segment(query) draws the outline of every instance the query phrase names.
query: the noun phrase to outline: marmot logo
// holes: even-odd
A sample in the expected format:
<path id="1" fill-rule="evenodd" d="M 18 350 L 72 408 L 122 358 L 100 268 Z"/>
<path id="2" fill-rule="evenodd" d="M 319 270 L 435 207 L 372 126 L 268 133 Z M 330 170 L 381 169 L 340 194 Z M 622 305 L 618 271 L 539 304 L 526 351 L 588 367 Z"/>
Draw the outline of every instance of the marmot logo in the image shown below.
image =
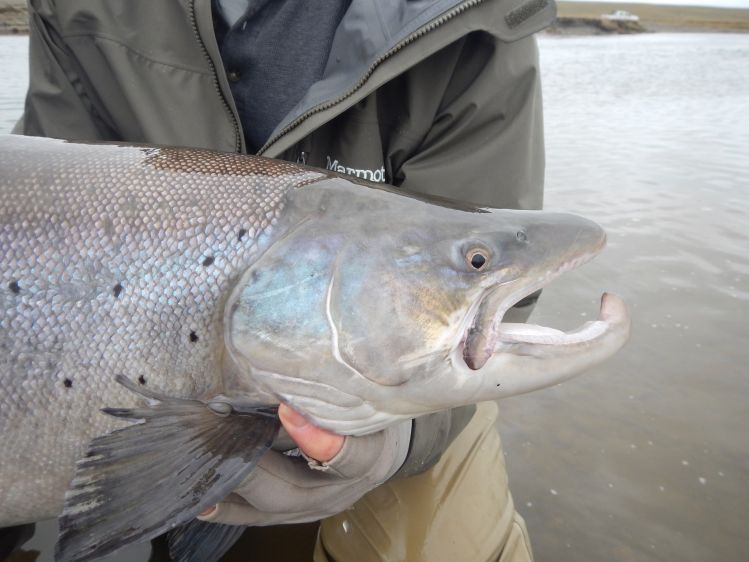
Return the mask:
<path id="1" fill-rule="evenodd" d="M 383 166 L 376 170 L 364 169 L 358 169 L 344 166 L 336 159 L 332 159 L 328 155 L 326 158 L 326 169 L 340 173 L 351 175 L 372 182 L 383 183 L 386 181 L 385 176 L 385 168 Z"/>

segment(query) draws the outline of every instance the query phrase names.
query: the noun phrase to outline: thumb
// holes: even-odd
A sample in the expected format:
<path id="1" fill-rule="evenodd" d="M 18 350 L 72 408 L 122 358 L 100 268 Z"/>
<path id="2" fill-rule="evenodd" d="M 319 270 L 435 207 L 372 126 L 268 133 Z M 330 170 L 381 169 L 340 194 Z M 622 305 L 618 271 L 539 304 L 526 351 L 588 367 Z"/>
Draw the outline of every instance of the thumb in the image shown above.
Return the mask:
<path id="1" fill-rule="evenodd" d="M 343 448 L 344 437 L 335 433 L 322 429 L 310 423 L 300 414 L 285 404 L 281 403 L 278 410 L 278 414 L 282 424 L 289 435 L 306 455 L 320 462 L 326 462 L 332 459 Z"/>

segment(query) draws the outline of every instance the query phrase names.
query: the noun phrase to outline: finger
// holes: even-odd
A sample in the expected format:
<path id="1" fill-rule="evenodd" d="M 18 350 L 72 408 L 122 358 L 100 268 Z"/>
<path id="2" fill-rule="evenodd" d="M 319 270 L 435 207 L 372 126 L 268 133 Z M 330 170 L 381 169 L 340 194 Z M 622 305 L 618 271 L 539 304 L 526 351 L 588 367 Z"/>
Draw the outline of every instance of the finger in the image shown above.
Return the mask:
<path id="1" fill-rule="evenodd" d="M 345 437 L 320 428 L 310 423 L 300 414 L 282 402 L 279 407 L 278 414 L 285 429 L 289 435 L 306 455 L 321 462 L 325 462 L 333 458 L 341 450 Z"/>
<path id="2" fill-rule="evenodd" d="M 232 495 L 238 496 L 263 513 L 291 513 L 310 510 L 329 503 L 340 495 L 340 487 L 344 487 L 350 483 L 333 474 L 317 470 L 311 470 L 307 461 L 299 457 L 290 457 L 271 450 L 263 458 L 248 479 L 239 486 Z M 230 502 L 238 499 L 231 497 Z M 223 506 L 219 505 L 219 511 Z"/>
<path id="3" fill-rule="evenodd" d="M 237 525 L 254 525 L 265 519 L 272 521 L 276 514 L 268 514 L 264 516 L 253 507 L 245 502 L 240 498 L 231 495 L 230 497 L 198 515 L 197 519 L 211 523 L 219 523 Z"/>
<path id="4" fill-rule="evenodd" d="M 356 437 L 348 437 L 339 453 L 325 464 L 327 470 L 343 478 L 352 479 L 365 479 L 374 483 L 380 483 L 392 476 L 402 464 L 408 452 L 411 432 L 411 421 L 409 420 L 375 433 Z"/>
<path id="5" fill-rule="evenodd" d="M 211 523 L 219 523 L 233 525 L 252 526 L 257 525 L 261 526 L 270 525 L 311 522 L 334 515 L 342 510 L 319 509 L 311 511 L 296 511 L 285 513 L 279 513 L 263 512 L 246 503 L 230 502 L 220 502 L 210 514 L 197 516 L 199 520 Z"/>

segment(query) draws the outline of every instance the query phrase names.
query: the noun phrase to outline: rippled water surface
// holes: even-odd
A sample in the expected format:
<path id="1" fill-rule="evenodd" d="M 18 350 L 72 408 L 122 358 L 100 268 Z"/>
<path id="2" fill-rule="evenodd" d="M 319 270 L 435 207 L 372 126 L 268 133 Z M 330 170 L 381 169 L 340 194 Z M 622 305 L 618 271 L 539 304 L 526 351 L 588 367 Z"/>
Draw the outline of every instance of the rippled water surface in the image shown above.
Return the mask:
<path id="1" fill-rule="evenodd" d="M 657 34 L 622 37 L 540 38 L 544 81 L 548 154 L 546 207 L 573 211 L 600 222 L 609 232 L 609 247 L 601 257 L 547 289 L 534 317 L 538 323 L 568 328 L 595 315 L 599 293 L 607 289 L 623 295 L 633 310 L 632 341 L 618 357 L 593 373 L 551 389 L 503 401 L 501 425 L 516 505 L 528 521 L 537 561 L 622 560 L 749 561 L 749 277 L 749 35 Z M 0 36 L 0 66 L 6 71 L 0 91 L 0 132 L 7 132 L 20 114 L 26 79 L 26 38 Z"/>
<path id="2" fill-rule="evenodd" d="M 0 133 L 6 133 L 10 131 L 22 113 L 25 92 L 28 82 L 28 65 L 27 61 L 28 45 L 28 38 L 24 36 L 0 36 L 0 65 L 3 75 L 0 85 Z"/>
<path id="3" fill-rule="evenodd" d="M 613 361 L 585 376 L 548 390 L 503 401 L 501 429 L 507 451 L 512 490 L 519 510 L 527 519 L 538 561 L 622 560 L 749 561 L 749 220 L 749 35 L 656 34 L 621 37 L 545 38 L 540 40 L 545 93 L 547 144 L 547 208 L 571 210 L 600 222 L 609 233 L 609 247 L 598 259 L 548 288 L 534 318 L 540 323 L 567 327 L 595 314 L 594 295 L 608 289 L 623 295 L 632 308 L 633 330 L 631 342 Z"/>

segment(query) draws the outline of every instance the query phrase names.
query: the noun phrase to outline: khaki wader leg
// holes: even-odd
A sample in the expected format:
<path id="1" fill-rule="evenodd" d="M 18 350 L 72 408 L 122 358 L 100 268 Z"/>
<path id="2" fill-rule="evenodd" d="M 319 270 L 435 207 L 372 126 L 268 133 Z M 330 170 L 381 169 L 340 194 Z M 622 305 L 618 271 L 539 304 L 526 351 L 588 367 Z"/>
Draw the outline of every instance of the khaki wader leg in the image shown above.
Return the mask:
<path id="1" fill-rule="evenodd" d="M 420 475 L 388 482 L 366 495 L 350 509 L 341 514 L 321 521 L 313 562 L 463 562 L 532 562 L 532 553 L 524 520 L 516 513 L 508 487 L 507 476 L 499 436 L 496 430 L 497 406 L 493 401 L 480 404 L 472 420 L 449 447 L 435 466 Z"/>

